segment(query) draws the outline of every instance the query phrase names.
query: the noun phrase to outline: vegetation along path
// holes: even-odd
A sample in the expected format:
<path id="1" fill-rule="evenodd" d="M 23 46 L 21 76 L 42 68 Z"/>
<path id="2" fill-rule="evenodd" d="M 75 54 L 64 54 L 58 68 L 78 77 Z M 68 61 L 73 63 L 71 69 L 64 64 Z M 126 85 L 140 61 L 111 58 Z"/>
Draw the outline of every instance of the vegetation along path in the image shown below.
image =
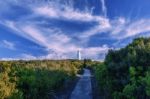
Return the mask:
<path id="1" fill-rule="evenodd" d="M 86 69 L 84 69 L 84 73 L 81 77 L 76 86 L 71 95 L 71 98 L 69 99 L 92 99 L 92 93 L 91 78 L 91 74 L 90 70 Z"/>

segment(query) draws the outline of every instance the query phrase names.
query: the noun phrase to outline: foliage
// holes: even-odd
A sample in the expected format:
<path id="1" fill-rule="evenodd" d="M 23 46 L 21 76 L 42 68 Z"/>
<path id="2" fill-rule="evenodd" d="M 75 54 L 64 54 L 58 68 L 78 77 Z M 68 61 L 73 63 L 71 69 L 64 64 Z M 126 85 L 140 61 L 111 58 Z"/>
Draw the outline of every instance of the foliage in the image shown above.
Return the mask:
<path id="1" fill-rule="evenodd" d="M 83 63 L 82 61 L 74 60 L 56 60 L 58 61 L 50 60 L 41 60 L 43 61 L 38 60 L 36 61 L 1 61 L 0 64 L 0 95 L 1 99 L 44 99 L 48 99 L 54 97 L 54 93 L 55 93 L 61 89 L 65 88 L 64 87 L 67 83 L 68 82 L 74 79 L 77 72 L 83 68 Z"/>
<path id="2" fill-rule="evenodd" d="M 145 76 L 144 80 L 146 84 L 146 93 L 149 97 L 150 95 L 150 72 L 149 70 L 146 74 L 146 78 Z"/>
<path id="3" fill-rule="evenodd" d="M 150 98 L 150 60 L 149 62 L 150 56 L 150 38 L 136 38 L 138 39 L 134 39 L 132 43 L 128 45 L 124 48 L 122 48 L 119 50 L 110 50 L 106 56 L 105 60 L 103 65 L 98 65 L 95 71 L 95 74 L 101 88 L 100 89 L 106 99 L 111 99 L 109 98 L 118 99 L 146 99 Z M 108 96 L 110 97 L 105 97 Z"/>
<path id="4" fill-rule="evenodd" d="M 110 94 L 111 92 L 109 91 L 113 91 L 111 90 L 110 90 L 112 86 L 111 85 L 111 81 L 108 77 L 108 72 L 106 67 L 105 64 L 101 63 L 102 64 L 98 64 L 96 65 L 95 63 L 95 69 L 94 67 L 95 73 L 95 75 L 98 82 L 99 88 L 101 92 L 101 95 L 105 94 L 105 98 L 109 98 L 110 96 L 109 92 Z"/>

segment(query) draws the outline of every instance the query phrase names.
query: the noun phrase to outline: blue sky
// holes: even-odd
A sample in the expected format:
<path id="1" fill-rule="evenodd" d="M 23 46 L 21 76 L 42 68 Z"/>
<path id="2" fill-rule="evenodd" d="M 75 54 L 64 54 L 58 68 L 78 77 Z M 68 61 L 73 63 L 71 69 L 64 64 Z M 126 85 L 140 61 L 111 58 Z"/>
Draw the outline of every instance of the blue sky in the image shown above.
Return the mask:
<path id="1" fill-rule="evenodd" d="M 96 60 L 104 60 L 105 56 L 109 49 L 118 49 L 123 47 L 130 43 L 133 39 L 140 36 L 149 37 L 150 35 L 150 0 L 4 0 L 6 1 L 0 0 L 0 59 L 57 59 L 76 58 L 77 54 L 77 50 L 81 50 L 82 58 L 88 58 Z"/>

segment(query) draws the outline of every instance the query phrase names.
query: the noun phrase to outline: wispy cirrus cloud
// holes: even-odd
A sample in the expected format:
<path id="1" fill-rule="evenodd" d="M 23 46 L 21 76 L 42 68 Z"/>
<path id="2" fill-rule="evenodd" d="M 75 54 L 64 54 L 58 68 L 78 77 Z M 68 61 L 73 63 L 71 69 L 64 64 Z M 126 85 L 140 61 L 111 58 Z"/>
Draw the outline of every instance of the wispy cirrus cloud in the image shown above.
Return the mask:
<path id="1" fill-rule="evenodd" d="M 133 22 L 124 21 L 123 24 L 121 24 L 117 26 L 114 26 L 116 27 L 112 30 L 112 34 L 111 35 L 115 38 L 120 39 L 124 39 L 129 37 L 133 37 L 140 34 L 143 34 L 144 37 L 145 34 L 143 33 L 148 32 L 150 31 L 150 20 L 148 19 L 139 19 L 141 20 L 131 21 Z"/>
<path id="2" fill-rule="evenodd" d="M 107 12 L 106 1 L 105 0 L 101 0 L 102 7 L 102 11 L 105 17 L 107 17 Z"/>
<path id="3" fill-rule="evenodd" d="M 128 25 L 130 26 L 126 28 L 128 29 L 125 30 L 127 34 L 126 37 L 132 36 L 146 32 L 150 32 L 150 19 L 142 19 L 133 23 L 130 24 L 132 25 Z"/>
<path id="4" fill-rule="evenodd" d="M 0 46 L 11 50 L 15 50 L 16 48 L 15 49 L 15 44 L 13 42 L 6 40 L 2 40 L 0 44 Z"/>
<path id="5" fill-rule="evenodd" d="M 94 16 L 89 12 L 79 11 L 69 7 L 65 7 L 63 10 L 57 6 L 57 7 L 52 6 L 48 5 L 49 6 L 42 6 L 34 7 L 33 10 L 35 13 L 36 14 L 44 16 L 44 17 L 53 18 L 65 20 L 78 21 L 89 22 L 93 21 L 98 22 L 103 20 L 103 16 Z"/>

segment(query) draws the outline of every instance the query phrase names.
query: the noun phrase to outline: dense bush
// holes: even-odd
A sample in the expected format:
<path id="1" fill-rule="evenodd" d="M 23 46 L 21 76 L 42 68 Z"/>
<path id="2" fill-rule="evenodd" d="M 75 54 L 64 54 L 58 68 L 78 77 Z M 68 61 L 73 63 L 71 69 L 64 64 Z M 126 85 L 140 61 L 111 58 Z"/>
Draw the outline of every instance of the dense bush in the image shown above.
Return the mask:
<path id="1" fill-rule="evenodd" d="M 95 72 L 97 80 L 98 80 L 100 88 L 100 90 L 103 94 L 103 96 L 107 99 L 112 99 L 110 98 L 117 99 L 146 99 L 150 98 L 150 54 L 150 38 L 137 38 L 130 44 L 124 48 L 123 48 L 119 50 L 110 50 L 107 55 L 103 64 L 96 66 Z"/>
<path id="2" fill-rule="evenodd" d="M 54 97 L 55 97 L 55 93 L 64 87 L 69 81 L 73 80 L 77 72 L 83 67 L 83 63 L 82 61 L 72 60 L 63 60 L 55 61 L 46 60 L 42 61 L 6 61 L 0 62 L 0 95 L 1 99 L 44 99 L 48 99 Z"/>

